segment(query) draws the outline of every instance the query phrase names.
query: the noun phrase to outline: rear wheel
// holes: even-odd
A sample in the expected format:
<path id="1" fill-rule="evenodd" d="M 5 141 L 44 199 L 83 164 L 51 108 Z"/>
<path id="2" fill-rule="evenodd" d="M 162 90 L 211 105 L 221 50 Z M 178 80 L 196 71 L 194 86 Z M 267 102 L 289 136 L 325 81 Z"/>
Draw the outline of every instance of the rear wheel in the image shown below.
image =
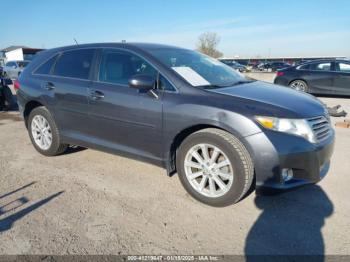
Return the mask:
<path id="1" fill-rule="evenodd" d="M 297 90 L 297 91 L 308 92 L 308 86 L 306 82 L 302 80 L 296 80 L 292 81 L 289 85 L 291 88 Z"/>
<path id="2" fill-rule="evenodd" d="M 31 141 L 34 146 L 38 152 L 44 155 L 48 156 L 52 156 L 57 155 L 63 153 L 67 149 L 68 145 L 61 143 L 58 129 L 50 113 L 45 107 L 41 106 L 36 108 L 32 110 L 29 116 L 28 123 L 28 130 Z"/>
<path id="3" fill-rule="evenodd" d="M 209 128 L 197 132 L 189 136 L 181 145 L 178 151 L 177 158 L 177 168 L 180 180 L 182 184 L 189 194 L 196 199 L 206 204 L 217 207 L 226 206 L 237 202 L 243 197 L 251 186 L 254 174 L 253 165 L 250 155 L 242 143 L 235 137 L 229 133 L 219 129 Z"/>

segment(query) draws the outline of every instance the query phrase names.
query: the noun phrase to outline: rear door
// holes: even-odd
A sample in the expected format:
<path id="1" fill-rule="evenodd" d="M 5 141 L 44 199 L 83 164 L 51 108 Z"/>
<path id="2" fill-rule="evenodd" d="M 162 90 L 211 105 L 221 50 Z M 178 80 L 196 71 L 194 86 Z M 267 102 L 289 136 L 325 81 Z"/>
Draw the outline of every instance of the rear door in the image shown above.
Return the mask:
<path id="1" fill-rule="evenodd" d="M 334 71 L 332 71 L 332 70 L 334 66 L 333 62 L 329 61 L 324 61 L 326 62 L 319 62 L 310 64 L 308 70 L 304 71 L 304 77 L 306 80 L 309 86 L 310 90 L 311 91 L 315 93 L 326 93 L 330 94 L 334 93 L 333 88 L 333 83 Z"/>
<path id="2" fill-rule="evenodd" d="M 158 98 L 144 91 L 128 87 L 128 82 L 131 77 L 136 74 L 145 74 L 150 75 L 157 79 L 158 74 L 157 70 L 146 61 L 138 55 L 122 49 L 105 49 L 101 51 L 100 65 L 96 79 L 89 91 L 89 109 L 92 125 L 90 131 L 90 135 L 94 138 L 94 143 L 122 152 L 145 157 L 156 162 L 160 162 L 162 155 L 162 92 L 155 90 Z"/>
<path id="3" fill-rule="evenodd" d="M 337 61 L 335 64 L 335 70 L 336 72 L 334 76 L 334 90 L 337 94 L 346 95 L 350 95 L 350 62 L 346 61 Z"/>
<path id="4" fill-rule="evenodd" d="M 53 108 L 54 116 L 57 124 L 63 136 L 74 139 L 84 141 L 86 133 L 90 127 L 88 121 L 88 101 L 87 97 L 88 89 L 91 85 L 90 77 L 92 70 L 92 66 L 96 50 L 87 48 L 89 49 L 78 49 L 62 52 L 58 57 L 50 76 L 45 78 L 41 83 L 42 89 L 46 90 L 47 94 L 46 98 Z"/>

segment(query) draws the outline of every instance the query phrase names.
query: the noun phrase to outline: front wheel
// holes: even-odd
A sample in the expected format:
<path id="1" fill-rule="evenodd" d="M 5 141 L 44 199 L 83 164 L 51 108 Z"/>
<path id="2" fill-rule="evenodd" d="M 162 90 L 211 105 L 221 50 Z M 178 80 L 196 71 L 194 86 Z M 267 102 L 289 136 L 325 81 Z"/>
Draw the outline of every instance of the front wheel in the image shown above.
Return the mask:
<path id="1" fill-rule="evenodd" d="M 293 89 L 298 90 L 296 91 L 308 92 L 308 86 L 306 82 L 302 80 L 296 80 L 292 81 L 289 85 L 289 87 L 291 87 Z"/>
<path id="2" fill-rule="evenodd" d="M 253 162 L 247 150 L 241 142 L 231 134 L 219 129 L 212 128 L 208 128 L 192 134 L 181 144 L 177 154 L 177 168 L 179 177 L 182 184 L 189 194 L 196 199 L 208 205 L 219 207 L 227 206 L 237 202 L 247 193 L 253 181 L 254 173 Z"/>
<path id="3" fill-rule="evenodd" d="M 58 129 L 49 111 L 45 107 L 41 106 L 34 109 L 31 112 L 28 119 L 28 130 L 31 141 L 37 151 L 42 154 L 48 156 L 52 156 L 57 155 L 63 153 L 67 149 L 68 145 L 61 143 Z"/>

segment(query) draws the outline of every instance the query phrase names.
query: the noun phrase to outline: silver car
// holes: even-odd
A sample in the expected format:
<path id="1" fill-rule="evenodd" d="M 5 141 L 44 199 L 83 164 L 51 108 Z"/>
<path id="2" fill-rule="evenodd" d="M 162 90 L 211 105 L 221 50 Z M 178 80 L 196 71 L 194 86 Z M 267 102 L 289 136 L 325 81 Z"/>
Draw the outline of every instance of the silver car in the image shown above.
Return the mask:
<path id="1" fill-rule="evenodd" d="M 23 60 L 25 61 L 10 61 L 6 63 L 3 69 L 3 73 L 6 77 L 14 79 L 18 78 L 18 77 L 24 69 L 29 63 L 31 61 L 27 61 Z"/>

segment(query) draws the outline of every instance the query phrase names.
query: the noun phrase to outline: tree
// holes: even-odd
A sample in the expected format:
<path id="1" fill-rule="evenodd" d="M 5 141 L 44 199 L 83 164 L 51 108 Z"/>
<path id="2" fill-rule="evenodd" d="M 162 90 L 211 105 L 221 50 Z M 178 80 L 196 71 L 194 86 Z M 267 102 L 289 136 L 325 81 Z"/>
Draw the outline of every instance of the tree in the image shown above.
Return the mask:
<path id="1" fill-rule="evenodd" d="M 220 41 L 220 37 L 214 32 L 205 32 L 199 36 L 197 46 L 197 50 L 202 53 L 212 57 L 214 58 L 218 58 L 222 56 L 224 54 L 217 50 L 217 47 Z"/>

